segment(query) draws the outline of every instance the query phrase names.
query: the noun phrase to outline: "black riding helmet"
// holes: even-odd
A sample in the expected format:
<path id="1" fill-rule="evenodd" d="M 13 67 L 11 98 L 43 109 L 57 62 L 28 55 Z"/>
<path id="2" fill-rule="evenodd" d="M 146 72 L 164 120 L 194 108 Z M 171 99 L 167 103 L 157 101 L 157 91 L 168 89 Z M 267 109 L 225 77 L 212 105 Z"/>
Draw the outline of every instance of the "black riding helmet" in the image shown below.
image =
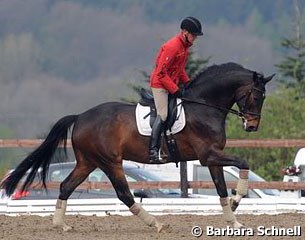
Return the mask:
<path id="1" fill-rule="evenodd" d="M 186 18 L 182 20 L 180 28 L 186 30 L 190 33 L 194 35 L 199 36 L 203 35 L 201 24 L 199 20 L 193 17 L 186 17 Z"/>

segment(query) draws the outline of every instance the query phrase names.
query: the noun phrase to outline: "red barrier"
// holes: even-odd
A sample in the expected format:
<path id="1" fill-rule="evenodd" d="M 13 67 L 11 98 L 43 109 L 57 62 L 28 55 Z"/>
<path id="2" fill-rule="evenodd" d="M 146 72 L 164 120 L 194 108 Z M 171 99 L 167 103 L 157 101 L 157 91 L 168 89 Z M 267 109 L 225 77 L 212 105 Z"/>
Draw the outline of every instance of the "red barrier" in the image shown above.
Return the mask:
<path id="1" fill-rule="evenodd" d="M 253 139 L 249 140 L 239 139 L 227 139 L 226 147 L 231 148 L 235 147 L 235 148 L 239 147 L 240 148 L 246 147 L 251 148 L 273 148 L 278 147 L 282 148 L 301 147 L 305 147 L 305 139 Z M 0 139 L 0 148 L 14 148 L 18 147 L 27 148 L 35 148 L 39 146 L 43 141 L 43 139 Z M 71 140 L 67 140 L 67 146 L 71 148 Z"/>
<path id="2" fill-rule="evenodd" d="M 249 189 L 269 189 L 290 190 L 296 190 L 305 189 L 305 182 L 291 182 L 273 181 L 268 182 L 249 182 Z M 176 189 L 180 188 L 180 181 L 164 181 L 160 182 L 128 182 L 129 187 L 132 189 L 166 189 L 170 188 L 172 189 Z M 113 188 L 110 182 L 85 182 L 79 185 L 77 189 L 111 189 Z M 196 189 L 198 188 L 207 189 L 213 189 L 216 187 L 212 181 L 188 181 L 188 187 Z M 61 182 L 48 182 L 47 187 L 51 189 L 58 189 Z M 227 181 L 226 184 L 228 188 L 235 189 L 238 183 L 234 181 Z M 33 183 L 31 186 L 31 188 L 39 189 L 42 188 L 41 184 Z"/>

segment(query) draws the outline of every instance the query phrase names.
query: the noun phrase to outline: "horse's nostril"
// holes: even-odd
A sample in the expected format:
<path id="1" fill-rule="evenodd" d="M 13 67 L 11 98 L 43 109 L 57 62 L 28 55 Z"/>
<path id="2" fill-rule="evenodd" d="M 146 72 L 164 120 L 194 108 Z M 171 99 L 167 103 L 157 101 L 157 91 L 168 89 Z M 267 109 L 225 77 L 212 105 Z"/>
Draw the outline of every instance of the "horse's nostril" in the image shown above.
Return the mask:
<path id="1" fill-rule="evenodd" d="M 248 126 L 247 129 L 247 131 L 250 131 L 248 132 L 252 131 L 256 131 L 257 129 L 257 127 L 255 126 Z"/>

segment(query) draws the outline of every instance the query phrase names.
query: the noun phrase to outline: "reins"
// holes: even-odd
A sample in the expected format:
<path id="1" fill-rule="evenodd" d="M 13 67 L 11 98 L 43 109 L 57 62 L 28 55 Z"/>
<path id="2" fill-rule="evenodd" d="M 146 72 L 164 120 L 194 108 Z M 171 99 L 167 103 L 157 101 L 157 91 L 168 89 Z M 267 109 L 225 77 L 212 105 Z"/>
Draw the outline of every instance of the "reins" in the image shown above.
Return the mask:
<path id="1" fill-rule="evenodd" d="M 182 101 L 191 102 L 207 106 L 218 109 L 224 111 L 226 111 L 232 114 L 237 115 L 237 116 L 242 118 L 244 117 L 244 113 L 235 109 L 230 109 L 226 108 L 216 105 L 210 104 L 206 102 L 203 100 L 197 100 L 183 97 L 180 99 L 184 100 Z"/>
<path id="2" fill-rule="evenodd" d="M 205 102 L 207 101 L 202 100 L 198 100 L 182 97 L 181 99 L 188 102 L 191 102 L 207 106 L 214 108 L 231 113 L 232 114 L 236 115 L 241 118 L 244 119 L 245 119 L 245 114 L 255 116 L 254 119 L 261 116 L 261 114 L 249 111 L 246 110 L 246 105 L 247 99 L 244 104 L 241 108 L 241 110 L 238 110 L 230 108 L 226 108 L 216 105 Z M 251 90 L 246 94 L 242 95 L 238 100 L 235 101 L 237 102 L 245 98 L 247 98 L 248 99 L 251 94 L 253 90 L 263 93 L 263 98 L 265 92 L 253 86 L 252 86 Z"/>

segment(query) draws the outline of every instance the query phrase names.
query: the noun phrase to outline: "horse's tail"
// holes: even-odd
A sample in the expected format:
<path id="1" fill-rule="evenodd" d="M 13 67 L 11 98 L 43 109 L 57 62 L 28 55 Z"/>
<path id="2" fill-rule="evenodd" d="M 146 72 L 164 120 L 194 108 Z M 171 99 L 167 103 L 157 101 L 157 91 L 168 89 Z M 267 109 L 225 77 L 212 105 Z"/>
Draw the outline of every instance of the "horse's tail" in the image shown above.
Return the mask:
<path id="1" fill-rule="evenodd" d="M 63 142 L 64 144 L 63 149 L 66 154 L 66 146 L 68 131 L 71 126 L 76 120 L 78 117 L 78 115 L 70 115 L 62 118 L 53 126 L 48 135 L 41 145 L 29 155 L 19 164 L 15 170 L 8 175 L 8 177 L 3 180 L 0 186 L 5 189 L 7 195 L 9 196 L 13 194 L 19 182 L 22 178 L 27 172 L 29 170 L 27 177 L 23 183 L 22 187 L 22 191 L 27 189 L 33 181 L 40 167 L 42 168 L 40 175 L 41 180 L 43 184 L 44 188 L 46 188 L 46 180 L 50 163 L 55 152 L 59 144 Z"/>

